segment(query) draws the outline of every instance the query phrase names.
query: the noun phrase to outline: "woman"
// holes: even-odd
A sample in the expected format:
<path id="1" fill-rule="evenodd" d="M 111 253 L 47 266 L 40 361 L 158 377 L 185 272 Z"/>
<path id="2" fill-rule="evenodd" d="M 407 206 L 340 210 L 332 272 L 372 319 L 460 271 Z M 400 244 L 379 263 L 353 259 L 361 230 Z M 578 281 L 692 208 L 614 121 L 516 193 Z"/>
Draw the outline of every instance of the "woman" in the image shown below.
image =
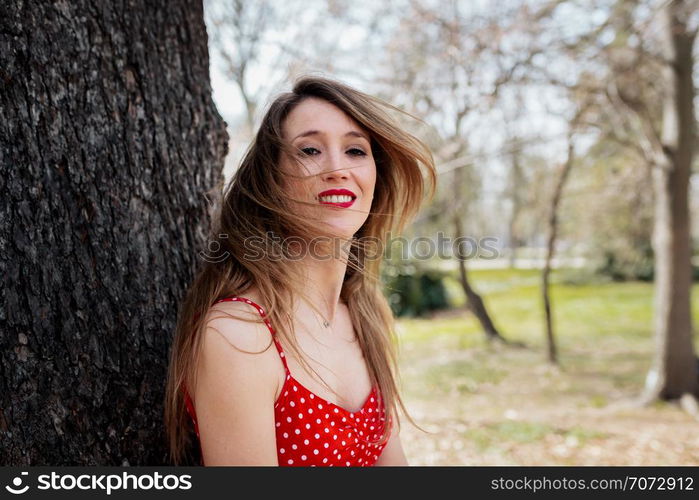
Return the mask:
<path id="1" fill-rule="evenodd" d="M 180 464 L 188 441 L 188 418 L 192 420 L 204 465 L 362 466 L 407 464 L 399 438 L 398 407 L 407 416 L 397 388 L 393 316 L 379 282 L 380 252 L 390 233 L 401 230 L 418 209 L 426 190 L 421 167 L 425 169 L 434 194 L 435 169 L 428 147 L 396 124 L 386 111 L 398 109 L 333 80 L 306 76 L 271 104 L 254 139 L 225 193 L 212 238 L 221 255 L 207 258 L 181 306 L 171 357 L 165 408 L 165 418 L 173 461 Z"/>

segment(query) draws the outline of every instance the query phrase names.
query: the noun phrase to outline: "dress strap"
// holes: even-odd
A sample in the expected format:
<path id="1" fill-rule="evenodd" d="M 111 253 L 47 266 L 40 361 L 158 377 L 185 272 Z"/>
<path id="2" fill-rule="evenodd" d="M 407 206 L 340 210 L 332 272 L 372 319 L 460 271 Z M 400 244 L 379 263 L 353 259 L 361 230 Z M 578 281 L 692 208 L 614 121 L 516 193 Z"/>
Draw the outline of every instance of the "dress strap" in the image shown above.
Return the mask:
<path id="1" fill-rule="evenodd" d="M 282 361 L 286 374 L 290 376 L 290 371 L 288 367 L 285 354 L 281 346 L 276 337 L 276 332 L 270 323 L 263 308 L 259 305 L 249 299 L 244 297 L 233 296 L 217 300 L 214 304 L 226 301 L 234 301 L 243 302 L 251 305 L 256 308 L 263 319 L 271 334 L 273 341 Z"/>

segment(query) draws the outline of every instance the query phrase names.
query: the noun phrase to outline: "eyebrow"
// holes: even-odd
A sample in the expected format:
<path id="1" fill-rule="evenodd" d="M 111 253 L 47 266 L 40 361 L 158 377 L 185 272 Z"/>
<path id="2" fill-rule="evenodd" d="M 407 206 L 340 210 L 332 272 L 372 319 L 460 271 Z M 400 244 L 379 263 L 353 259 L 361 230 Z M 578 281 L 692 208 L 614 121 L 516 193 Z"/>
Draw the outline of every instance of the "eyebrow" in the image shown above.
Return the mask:
<path id="1" fill-rule="evenodd" d="M 292 139 L 292 141 L 302 137 L 306 137 L 314 135 L 326 135 L 322 132 L 317 130 L 310 130 L 303 132 Z M 367 135 L 363 133 L 358 131 L 352 130 L 343 135 L 344 137 L 349 136 L 363 138 L 369 141 L 369 139 Z"/>

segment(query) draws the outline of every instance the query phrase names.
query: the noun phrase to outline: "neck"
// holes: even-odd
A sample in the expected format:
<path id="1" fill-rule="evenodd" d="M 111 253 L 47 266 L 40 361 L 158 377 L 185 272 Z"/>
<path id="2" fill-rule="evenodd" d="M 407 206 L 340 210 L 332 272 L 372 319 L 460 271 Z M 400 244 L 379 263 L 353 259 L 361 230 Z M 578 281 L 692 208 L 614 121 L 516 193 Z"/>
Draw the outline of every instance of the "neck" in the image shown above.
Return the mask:
<path id="1" fill-rule="evenodd" d="M 336 258 L 320 259 L 313 256 L 308 256 L 298 262 L 303 268 L 306 281 L 304 289 L 309 301 L 320 311 L 324 319 L 332 324 L 338 310 L 344 277 L 347 269 L 347 264 L 344 260 Z M 306 310 L 314 311 L 309 306 L 301 301 L 298 305 Z"/>

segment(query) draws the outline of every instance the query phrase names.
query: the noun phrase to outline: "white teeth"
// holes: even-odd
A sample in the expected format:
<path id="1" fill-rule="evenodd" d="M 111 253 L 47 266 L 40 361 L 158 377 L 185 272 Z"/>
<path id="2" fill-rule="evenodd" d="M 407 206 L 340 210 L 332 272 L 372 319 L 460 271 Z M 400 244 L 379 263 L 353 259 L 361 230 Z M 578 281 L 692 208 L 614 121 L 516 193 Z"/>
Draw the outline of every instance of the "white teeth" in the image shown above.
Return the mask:
<path id="1" fill-rule="evenodd" d="M 348 195 L 333 195 L 329 196 L 324 196 L 320 197 L 320 201 L 324 202 L 335 203 L 343 203 L 352 201 L 352 197 Z"/>

